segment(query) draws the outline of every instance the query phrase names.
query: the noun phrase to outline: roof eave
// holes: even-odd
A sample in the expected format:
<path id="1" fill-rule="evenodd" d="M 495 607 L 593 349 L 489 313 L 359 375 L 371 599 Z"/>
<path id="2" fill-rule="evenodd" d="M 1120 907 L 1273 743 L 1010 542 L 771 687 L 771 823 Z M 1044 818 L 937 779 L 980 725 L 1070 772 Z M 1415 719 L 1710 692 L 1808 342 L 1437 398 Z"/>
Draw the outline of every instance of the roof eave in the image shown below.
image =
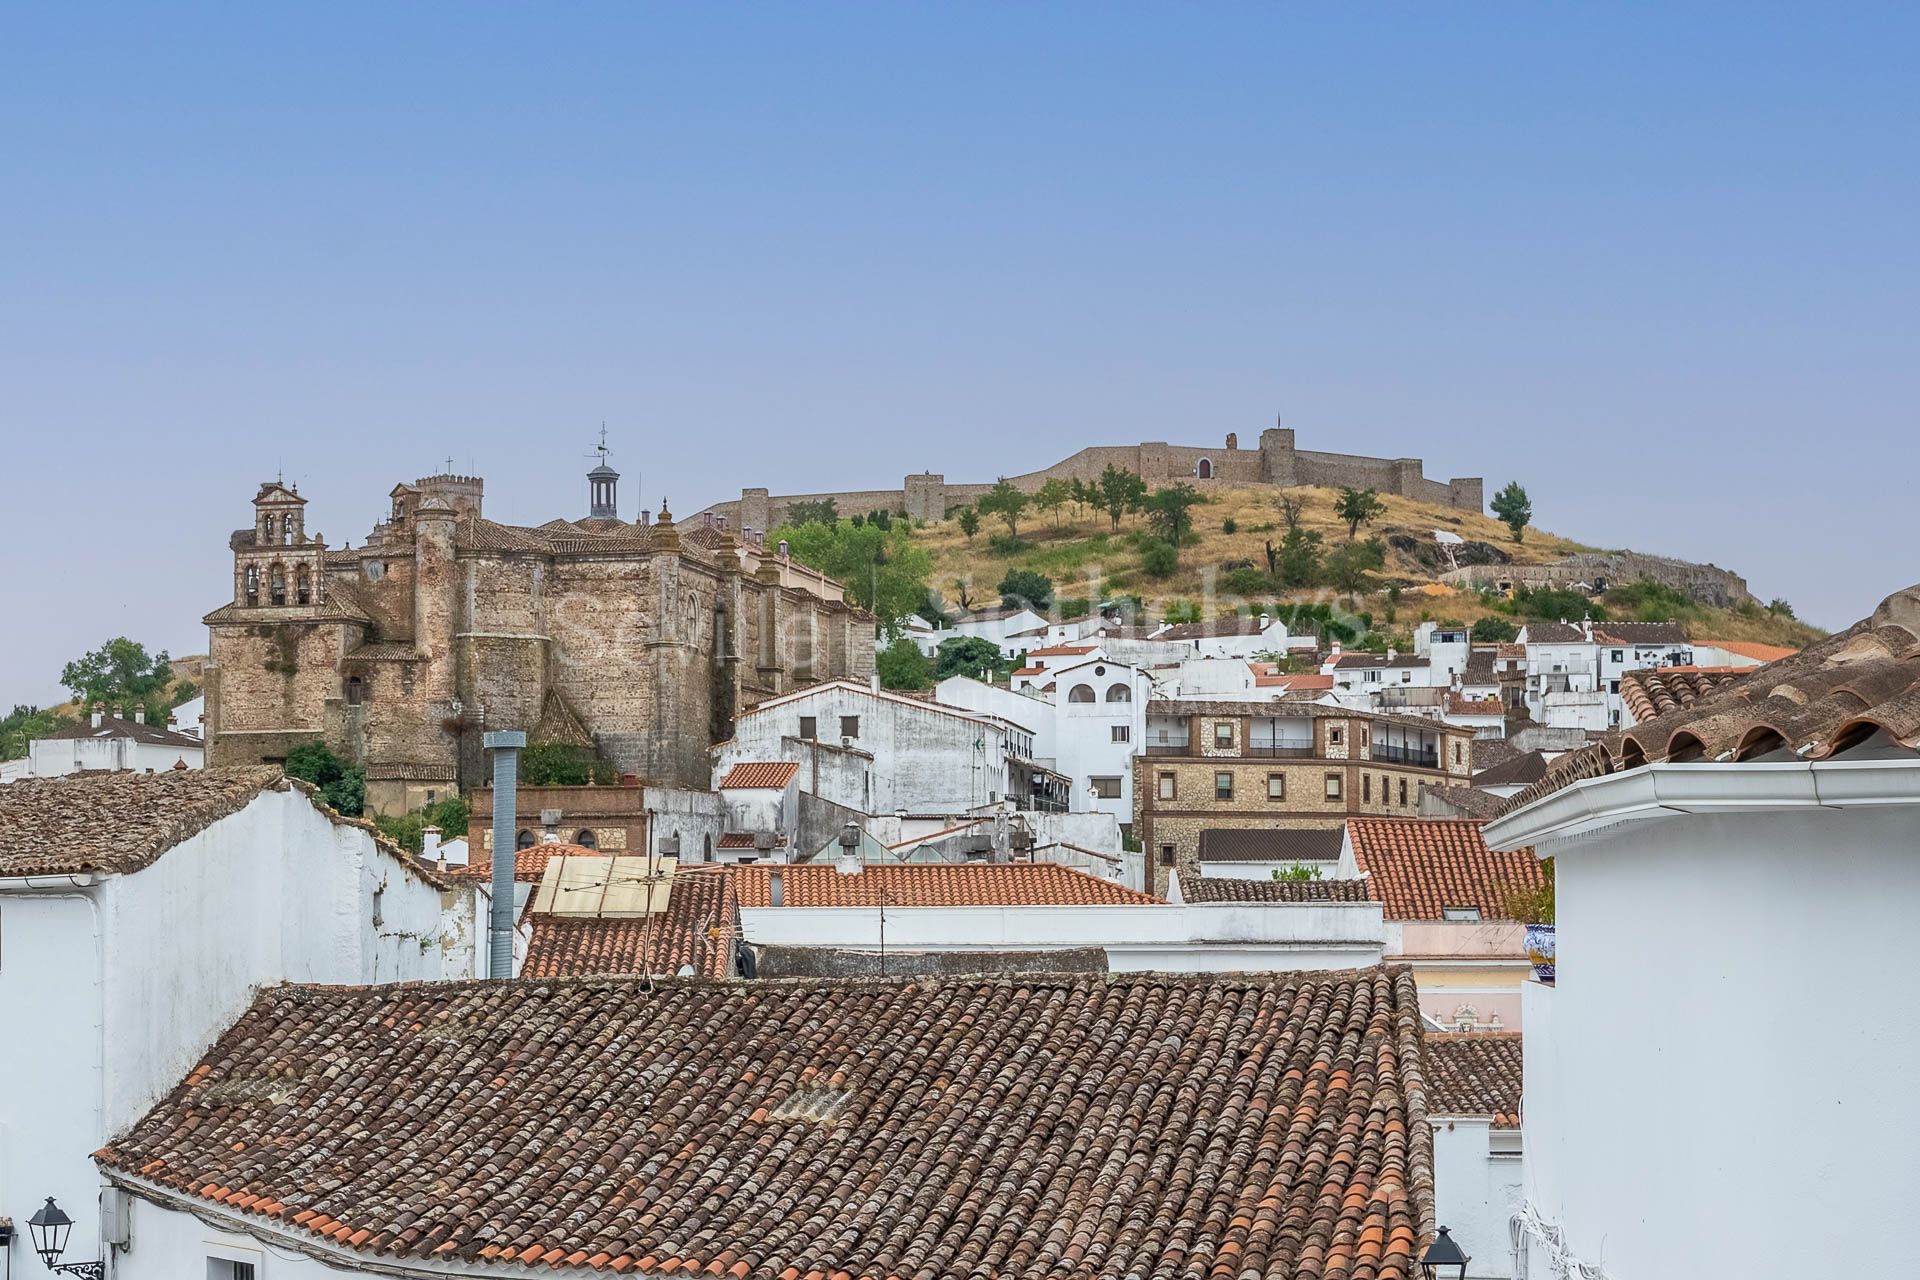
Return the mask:
<path id="1" fill-rule="evenodd" d="M 1603 829 L 1694 813 L 1754 813 L 1812 809 L 1920 805 L 1920 756 L 1896 759 L 1656 764 L 1579 781 L 1487 824 L 1482 833 L 1490 847 L 1501 850 L 1571 841 Z"/>

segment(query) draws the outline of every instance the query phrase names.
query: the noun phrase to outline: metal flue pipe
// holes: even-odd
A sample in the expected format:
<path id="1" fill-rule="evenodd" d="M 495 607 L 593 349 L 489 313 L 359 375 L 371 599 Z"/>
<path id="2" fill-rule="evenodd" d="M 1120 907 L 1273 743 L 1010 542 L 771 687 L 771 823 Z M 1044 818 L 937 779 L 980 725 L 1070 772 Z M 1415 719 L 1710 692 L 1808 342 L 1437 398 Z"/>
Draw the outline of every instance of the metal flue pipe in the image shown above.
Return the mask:
<path id="1" fill-rule="evenodd" d="M 489 978 L 504 980 L 513 977 L 513 954 L 515 879 L 517 855 L 516 826 L 518 757 L 527 740 L 523 731 L 491 731 L 484 734 L 483 745 L 492 752 L 492 837 Z"/>

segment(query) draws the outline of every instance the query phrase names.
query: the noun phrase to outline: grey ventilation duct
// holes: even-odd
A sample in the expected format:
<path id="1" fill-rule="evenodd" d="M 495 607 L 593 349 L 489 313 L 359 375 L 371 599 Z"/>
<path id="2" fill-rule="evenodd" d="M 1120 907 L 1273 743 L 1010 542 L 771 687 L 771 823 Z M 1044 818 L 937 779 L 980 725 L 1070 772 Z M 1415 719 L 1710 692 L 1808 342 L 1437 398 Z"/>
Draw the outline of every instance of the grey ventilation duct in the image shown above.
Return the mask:
<path id="1" fill-rule="evenodd" d="M 515 875 L 517 856 L 516 823 L 517 801 L 517 763 L 520 750 L 526 746 L 526 733 L 519 731 L 490 731 L 484 734 L 483 745 L 493 751 L 492 770 L 493 793 L 491 882 L 489 976 L 499 981 L 513 977 L 513 939 L 515 919 Z"/>

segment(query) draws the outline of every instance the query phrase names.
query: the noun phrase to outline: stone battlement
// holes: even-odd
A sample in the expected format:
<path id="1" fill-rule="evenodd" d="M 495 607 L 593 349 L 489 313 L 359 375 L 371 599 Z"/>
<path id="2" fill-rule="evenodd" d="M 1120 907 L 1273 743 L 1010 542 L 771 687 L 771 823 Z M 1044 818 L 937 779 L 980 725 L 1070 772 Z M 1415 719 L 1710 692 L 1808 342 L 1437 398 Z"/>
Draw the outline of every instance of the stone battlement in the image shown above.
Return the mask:
<path id="1" fill-rule="evenodd" d="M 1135 473 L 1155 488 L 1186 481 L 1201 487 L 1218 484 L 1371 488 L 1379 492 L 1480 513 L 1484 507 L 1483 480 L 1477 476 L 1440 481 L 1426 478 L 1421 458 L 1392 459 L 1297 449 L 1294 429 L 1275 426 L 1262 431 L 1256 448 L 1240 448 L 1237 433 L 1228 433 L 1221 448 L 1153 443 L 1085 448 L 1049 467 L 1005 479 L 1024 491 L 1034 492 L 1051 479 L 1095 480 L 1110 465 Z M 766 488 L 743 488 L 740 499 L 714 504 L 705 514 L 726 515 L 739 529 L 765 531 L 783 523 L 793 504 L 832 500 L 844 516 L 881 508 L 914 519 L 938 521 L 990 491 L 992 483 L 949 483 L 941 473 L 917 473 L 906 476 L 900 488 L 775 495 Z"/>

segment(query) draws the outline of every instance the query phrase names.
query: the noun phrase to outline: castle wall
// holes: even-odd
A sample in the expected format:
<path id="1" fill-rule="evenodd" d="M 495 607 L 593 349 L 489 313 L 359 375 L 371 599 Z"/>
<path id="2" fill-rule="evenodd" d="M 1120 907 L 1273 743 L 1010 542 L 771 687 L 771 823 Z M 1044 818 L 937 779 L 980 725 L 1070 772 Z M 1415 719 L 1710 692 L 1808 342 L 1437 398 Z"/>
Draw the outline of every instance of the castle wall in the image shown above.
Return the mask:
<path id="1" fill-rule="evenodd" d="M 221 731 L 208 741 L 207 763 L 211 766 L 257 763 L 262 759 L 282 759 L 291 747 L 319 735 L 325 727 L 327 701 L 340 693 L 339 659 L 346 648 L 357 643 L 357 629 L 338 622 L 227 623 L 211 627 L 207 673 L 208 721 Z"/>

